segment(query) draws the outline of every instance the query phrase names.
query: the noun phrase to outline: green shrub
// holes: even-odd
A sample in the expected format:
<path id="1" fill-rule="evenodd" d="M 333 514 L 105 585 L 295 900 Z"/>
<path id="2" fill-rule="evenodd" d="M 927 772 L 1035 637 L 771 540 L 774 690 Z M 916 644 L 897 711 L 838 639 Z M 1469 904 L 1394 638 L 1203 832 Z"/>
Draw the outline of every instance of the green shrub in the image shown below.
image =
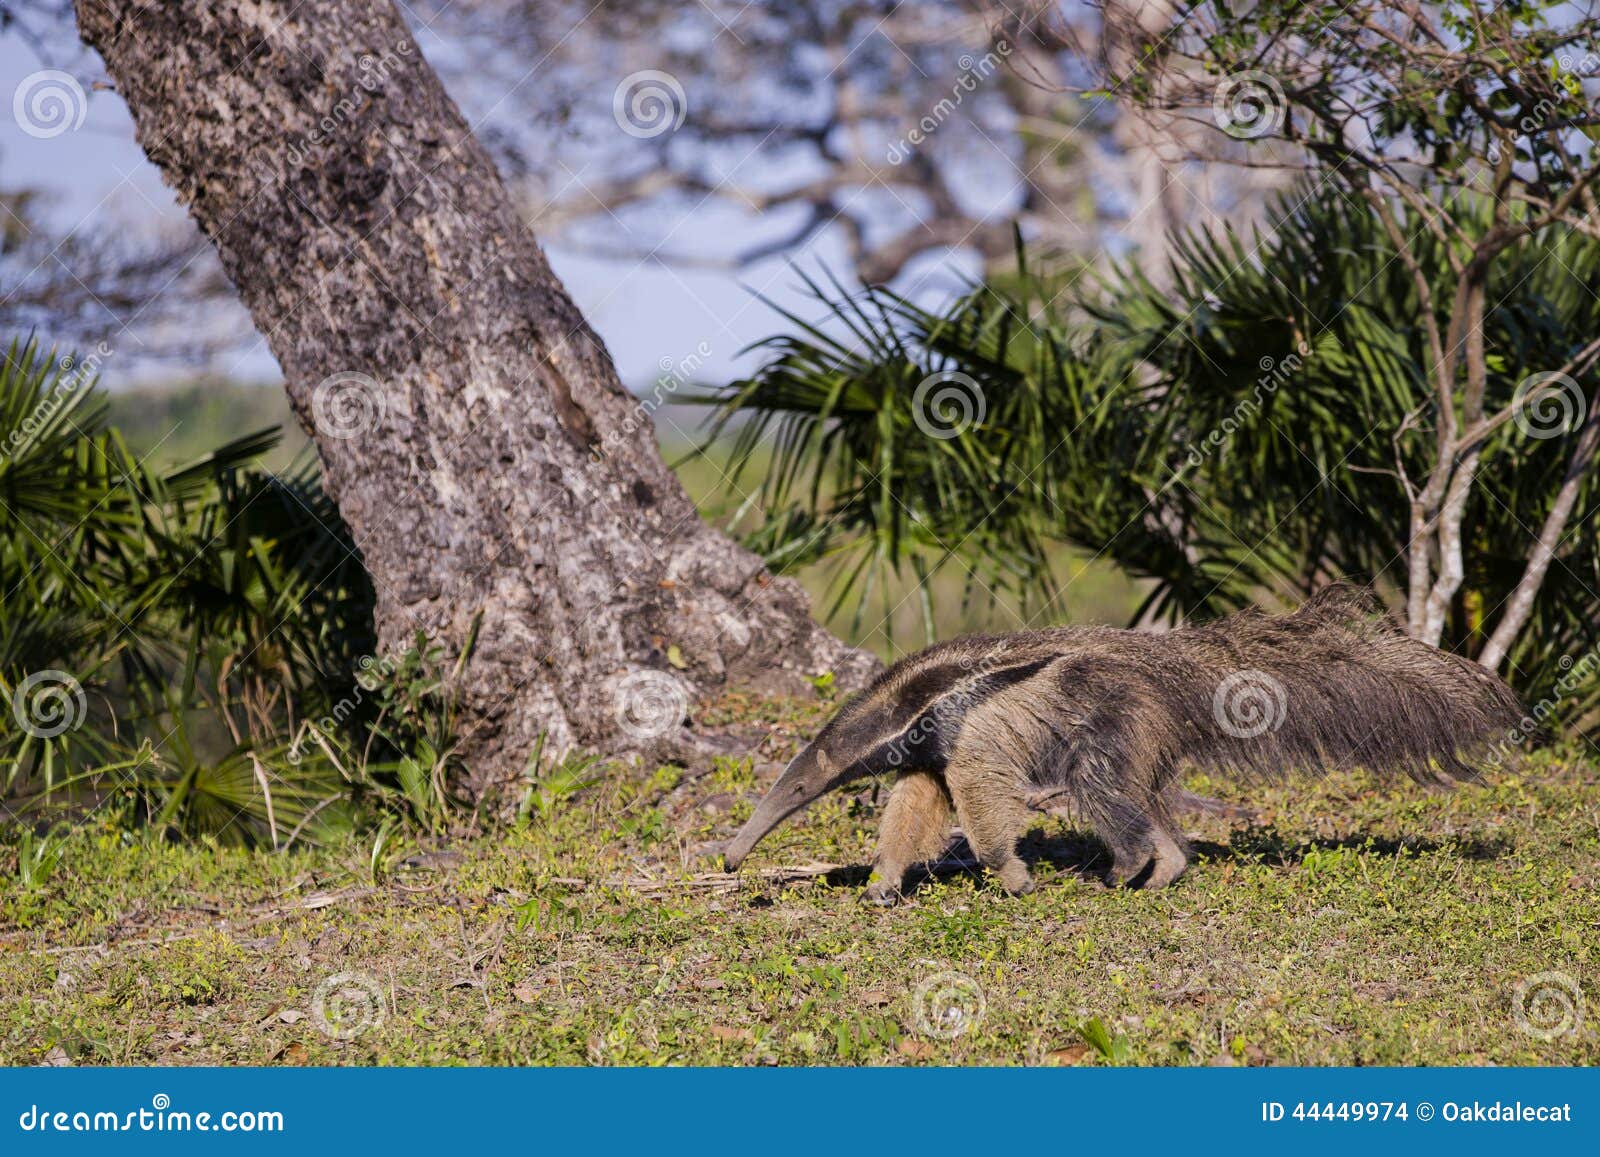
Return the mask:
<path id="1" fill-rule="evenodd" d="M 98 806 L 184 836 L 280 846 L 346 829 L 372 804 L 438 826 L 445 803 L 439 769 L 453 747 L 447 699 L 426 639 L 392 659 L 374 660 L 373 588 L 347 529 L 307 457 L 280 474 L 260 467 L 279 437 L 274 429 L 247 434 L 182 467 L 156 471 L 131 453 L 118 431 L 108 428 L 90 365 L 14 341 L 0 370 L 0 695 L 0 796 L 14 812 L 77 815 Z"/>

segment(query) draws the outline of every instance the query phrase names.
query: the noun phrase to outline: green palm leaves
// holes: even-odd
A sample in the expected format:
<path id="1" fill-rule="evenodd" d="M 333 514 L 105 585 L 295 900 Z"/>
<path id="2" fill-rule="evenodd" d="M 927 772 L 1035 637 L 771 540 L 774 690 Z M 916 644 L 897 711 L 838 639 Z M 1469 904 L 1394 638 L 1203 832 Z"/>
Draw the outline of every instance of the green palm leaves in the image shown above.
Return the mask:
<path id="1" fill-rule="evenodd" d="M 1292 193 L 1274 208 L 1270 233 L 1198 232 L 1179 239 L 1165 288 L 1126 265 L 1069 287 L 1028 270 L 975 290 L 946 310 L 929 311 L 880 288 L 852 295 L 835 283 L 811 285 L 830 319 L 764 345 L 772 356 L 755 375 L 720 392 L 713 432 L 731 435 L 734 465 L 748 467 L 770 447 L 772 467 L 759 495 L 767 516 L 751 541 L 777 565 L 853 551 L 861 568 L 913 565 L 920 551 L 956 556 L 989 586 L 1031 594 L 1039 621 L 1049 621 L 1060 543 L 1107 558 L 1150 585 L 1141 618 L 1209 617 L 1258 600 L 1293 602 L 1334 577 L 1373 583 L 1397 598 L 1403 593 L 1408 504 L 1401 477 L 1424 474 L 1434 421 L 1417 290 L 1372 210 L 1326 188 Z M 1560 367 L 1600 330 L 1600 242 L 1567 232 L 1542 236 L 1496 265 L 1488 309 L 1489 411 L 1505 406 L 1528 376 Z M 1470 654 L 1479 646 L 1514 584 L 1569 458 L 1576 425 L 1535 435 L 1511 422 L 1494 434 L 1469 513 L 1468 576 L 1451 615 L 1446 644 Z M 1551 693 L 1562 674 L 1600 642 L 1600 551 L 1588 513 L 1597 500 L 1592 479 L 1509 673 L 1533 699 Z M 982 401 L 956 434 L 928 429 L 917 392 L 935 375 L 963 379 Z M 1449 261 L 1413 222 L 1423 266 L 1436 271 L 1435 299 L 1448 301 Z M 1561 689 L 1562 713 L 1582 713 L 1590 699 Z M 1465 215 L 1487 229 L 1487 212 Z"/>
<path id="2" fill-rule="evenodd" d="M 317 748 L 296 764 L 283 757 L 296 717 L 349 694 L 359 657 L 372 651 L 371 588 L 347 533 L 309 464 L 277 477 L 253 465 L 278 440 L 275 430 L 245 435 L 182 469 L 158 472 L 137 459 L 105 422 L 91 373 L 32 344 L 13 342 L 0 369 L 0 793 L 14 809 L 59 806 L 77 810 L 110 802 L 193 834 L 275 843 L 303 834 L 313 816 L 332 821 L 351 787 Z"/>

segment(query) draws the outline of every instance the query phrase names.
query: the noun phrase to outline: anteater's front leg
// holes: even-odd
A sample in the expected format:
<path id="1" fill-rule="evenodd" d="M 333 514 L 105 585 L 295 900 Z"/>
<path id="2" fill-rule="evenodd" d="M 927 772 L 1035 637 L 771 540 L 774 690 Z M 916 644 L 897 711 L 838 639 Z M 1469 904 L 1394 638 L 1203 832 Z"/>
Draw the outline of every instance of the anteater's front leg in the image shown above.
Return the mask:
<path id="1" fill-rule="evenodd" d="M 878 843 L 873 864 L 873 878 L 866 889 L 865 900 L 884 906 L 893 905 L 899 898 L 905 873 L 912 865 L 932 859 L 943 851 L 950 830 L 951 800 L 941 777 L 928 771 L 907 771 L 899 776 L 889 798 L 880 827 Z"/>
<path id="2" fill-rule="evenodd" d="M 1009 893 L 1019 895 L 1032 892 L 1036 885 L 1026 865 L 1017 854 L 1016 846 L 1031 819 L 1024 786 L 1011 767 L 996 760 L 970 756 L 952 760 L 946 772 L 946 778 L 960 824 L 970 846 L 979 859 Z"/>

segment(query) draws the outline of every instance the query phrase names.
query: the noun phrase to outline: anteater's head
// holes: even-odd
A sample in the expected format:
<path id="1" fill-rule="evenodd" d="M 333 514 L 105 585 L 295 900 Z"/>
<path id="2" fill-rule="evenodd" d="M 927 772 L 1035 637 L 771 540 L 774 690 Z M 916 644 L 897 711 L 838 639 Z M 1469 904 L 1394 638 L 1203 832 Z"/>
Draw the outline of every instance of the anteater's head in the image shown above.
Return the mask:
<path id="1" fill-rule="evenodd" d="M 815 738 L 787 767 L 724 852 L 725 869 L 735 872 L 754 846 L 779 824 L 832 789 L 863 778 L 891 770 L 919 753 L 919 743 L 909 741 L 893 687 L 884 679 L 870 689 L 847 702 Z"/>
<path id="2" fill-rule="evenodd" d="M 899 661 L 863 693 L 847 702 L 814 740 L 789 765 L 724 852 L 726 869 L 734 872 L 755 845 L 776 826 L 830 790 L 859 779 L 911 768 L 942 772 L 951 744 L 967 710 L 993 691 L 1037 670 L 1043 660 L 1031 654 L 1018 662 L 1012 653 L 1017 641 L 1033 637 L 1020 635 L 1001 638 L 976 636 L 941 644 Z"/>

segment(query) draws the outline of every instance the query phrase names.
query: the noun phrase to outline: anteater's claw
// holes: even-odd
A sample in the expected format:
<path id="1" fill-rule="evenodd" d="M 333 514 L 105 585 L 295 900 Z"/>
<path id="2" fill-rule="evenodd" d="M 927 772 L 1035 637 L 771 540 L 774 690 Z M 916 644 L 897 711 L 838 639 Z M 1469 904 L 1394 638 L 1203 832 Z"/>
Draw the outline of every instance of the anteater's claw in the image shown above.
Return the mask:
<path id="1" fill-rule="evenodd" d="M 863 902 L 886 908 L 893 907 L 902 899 L 898 890 L 885 882 L 877 882 L 868 885 L 862 895 Z"/>

